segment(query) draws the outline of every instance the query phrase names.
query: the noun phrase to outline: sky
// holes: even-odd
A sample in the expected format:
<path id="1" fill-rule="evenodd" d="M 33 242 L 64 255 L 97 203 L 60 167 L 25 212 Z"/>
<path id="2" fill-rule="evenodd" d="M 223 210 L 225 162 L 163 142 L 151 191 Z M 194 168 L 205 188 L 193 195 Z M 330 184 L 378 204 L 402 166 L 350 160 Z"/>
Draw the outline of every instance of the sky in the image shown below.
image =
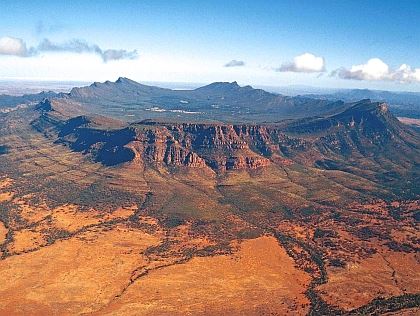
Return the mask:
<path id="1" fill-rule="evenodd" d="M 240 84 L 279 86 L 298 85 L 331 88 L 360 88 L 413 91 L 420 91 L 420 2 L 404 0 L 394 1 L 381 0 L 291 1 L 238 0 L 132 1 L 78 1 L 40 1 L 0 0 L 0 79 L 100 81 L 114 80 L 121 76 L 139 81 L 208 83 L 215 81 L 236 81 Z"/>

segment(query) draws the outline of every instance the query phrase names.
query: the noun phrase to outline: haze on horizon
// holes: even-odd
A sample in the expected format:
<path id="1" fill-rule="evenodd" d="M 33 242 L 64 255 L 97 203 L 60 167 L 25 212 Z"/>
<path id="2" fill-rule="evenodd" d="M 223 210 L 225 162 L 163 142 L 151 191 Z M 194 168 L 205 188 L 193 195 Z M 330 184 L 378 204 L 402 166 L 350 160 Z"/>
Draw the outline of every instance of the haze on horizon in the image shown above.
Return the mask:
<path id="1" fill-rule="evenodd" d="M 20 80 L 98 81 L 113 80 L 121 76 L 144 82 L 175 82 L 206 83 L 214 81 L 236 81 L 240 84 L 277 86 L 300 85 L 329 88 L 362 88 L 387 90 L 420 91 L 420 63 L 418 59 L 420 47 L 420 4 L 413 1 L 236 1 L 179 1 L 127 1 L 123 3 L 103 1 L 52 1 L 34 2 L 1 0 L 0 5 L 0 80 Z"/>

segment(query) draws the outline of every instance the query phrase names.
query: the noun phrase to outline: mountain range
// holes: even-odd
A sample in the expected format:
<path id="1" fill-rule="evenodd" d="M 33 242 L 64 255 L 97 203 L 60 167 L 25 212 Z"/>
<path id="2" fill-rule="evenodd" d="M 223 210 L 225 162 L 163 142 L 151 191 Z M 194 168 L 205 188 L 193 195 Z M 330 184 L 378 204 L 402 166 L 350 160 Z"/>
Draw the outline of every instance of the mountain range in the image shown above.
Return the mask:
<path id="1" fill-rule="evenodd" d="M 116 82 L 96 83 L 64 93 L 39 96 L 10 111 L 0 112 L 0 280 L 8 280 L 0 291 L 0 313 L 13 314 L 25 307 L 27 313 L 60 314 L 137 314 L 146 311 L 150 314 L 238 314 L 357 315 L 420 311 L 420 293 L 417 269 L 418 242 L 420 158 L 420 133 L 398 120 L 387 103 L 367 99 L 344 101 L 302 96 L 290 97 L 225 82 L 218 82 L 192 90 L 174 90 L 145 85 L 120 77 Z"/>
<path id="2" fill-rule="evenodd" d="M 192 90 L 173 90 L 143 85 L 126 78 L 120 78 L 115 82 L 93 83 L 90 87 L 75 88 L 67 95 L 69 99 L 86 105 L 93 112 L 100 112 L 105 115 L 109 115 L 120 119 L 133 121 L 146 118 L 159 118 L 177 120 L 240 122 L 255 122 L 270 121 L 274 118 L 278 119 L 302 117 L 310 113 L 314 115 L 332 111 L 344 104 L 340 101 L 329 101 L 303 97 L 289 97 L 264 91 L 260 89 L 255 89 L 250 86 L 241 87 L 235 82 L 217 82 Z"/>

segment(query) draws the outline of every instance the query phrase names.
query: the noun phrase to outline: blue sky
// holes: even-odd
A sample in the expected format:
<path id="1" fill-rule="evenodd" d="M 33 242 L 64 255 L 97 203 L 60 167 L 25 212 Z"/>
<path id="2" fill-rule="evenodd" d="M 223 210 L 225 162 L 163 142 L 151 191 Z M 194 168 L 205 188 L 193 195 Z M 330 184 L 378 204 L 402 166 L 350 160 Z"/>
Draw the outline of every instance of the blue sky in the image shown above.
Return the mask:
<path id="1" fill-rule="evenodd" d="M 343 1 L 217 1 L 38 1 L 0 0 L 0 42 L 0 78 L 56 79 L 69 80 L 112 80 L 121 75 L 144 81 L 165 81 L 202 82 L 235 80 L 243 84 L 266 85 L 307 85 L 325 87 L 352 87 L 420 91 L 420 1 Z M 26 50 L 15 50 L 18 43 L 26 45 Z M 234 67 L 225 67 L 230 61 L 238 61 L 230 64 Z M 82 49 L 80 42 L 87 44 Z M 46 38 L 47 44 L 40 45 Z"/>

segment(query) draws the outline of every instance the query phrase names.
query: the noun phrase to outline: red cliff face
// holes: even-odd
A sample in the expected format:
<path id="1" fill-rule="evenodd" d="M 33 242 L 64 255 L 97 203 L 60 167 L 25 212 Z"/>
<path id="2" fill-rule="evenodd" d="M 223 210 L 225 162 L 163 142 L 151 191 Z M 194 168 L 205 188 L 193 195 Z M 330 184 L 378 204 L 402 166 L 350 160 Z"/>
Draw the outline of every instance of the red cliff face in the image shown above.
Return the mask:
<path id="1" fill-rule="evenodd" d="M 255 157 L 244 156 L 240 156 L 238 157 L 230 157 L 227 161 L 226 165 L 226 169 L 243 169 L 247 168 L 252 169 L 256 169 L 260 167 L 263 167 L 268 166 L 270 161 L 267 158 L 254 156 Z"/>
<path id="2" fill-rule="evenodd" d="M 299 138 L 293 138 L 286 135 L 276 126 L 244 125 L 202 124 L 161 124 L 153 122 L 144 122 L 121 129 L 105 130 L 91 126 L 91 120 L 87 117 L 80 116 L 61 123 L 58 132 L 59 141 L 67 144 L 74 150 L 90 155 L 93 159 L 106 165 L 115 165 L 128 162 L 144 166 L 149 165 L 172 167 L 210 168 L 218 172 L 229 170 L 254 169 L 266 167 L 273 161 L 277 163 L 284 158 L 294 157 L 298 154 L 307 150 L 308 146 L 307 142 Z M 49 122 L 39 120 L 40 129 Z"/>
<path id="3" fill-rule="evenodd" d="M 136 130 L 136 135 L 135 140 L 130 143 L 135 143 L 135 146 L 130 146 L 145 163 L 162 164 L 169 166 L 203 167 L 206 166 L 204 159 L 203 159 L 189 149 L 184 147 L 177 141 L 173 137 L 165 128 L 160 129 L 146 130 Z"/>
<path id="4" fill-rule="evenodd" d="M 180 124 L 178 125 L 172 125 L 155 127 L 149 129 L 141 128 L 136 128 L 136 140 L 137 146 L 133 147 L 138 151 L 143 160 L 149 163 L 163 164 L 169 166 L 182 166 L 200 168 L 208 166 L 214 170 L 221 171 L 235 169 L 254 169 L 266 166 L 271 162 L 261 154 L 252 150 L 251 149 L 243 132 L 238 135 L 238 128 L 231 125 Z"/>

